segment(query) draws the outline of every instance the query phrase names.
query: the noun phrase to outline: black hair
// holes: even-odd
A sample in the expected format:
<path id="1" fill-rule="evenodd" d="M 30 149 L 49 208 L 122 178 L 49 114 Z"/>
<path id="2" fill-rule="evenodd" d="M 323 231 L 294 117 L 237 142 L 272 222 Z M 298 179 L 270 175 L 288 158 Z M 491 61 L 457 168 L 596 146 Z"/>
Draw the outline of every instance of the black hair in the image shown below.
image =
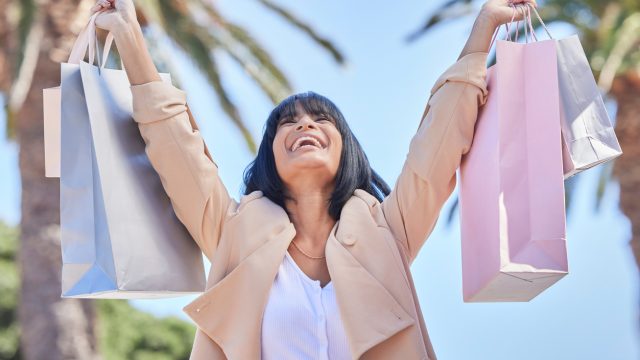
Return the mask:
<path id="1" fill-rule="evenodd" d="M 264 127 L 263 136 L 256 158 L 245 168 L 243 177 L 245 186 L 244 195 L 260 189 L 265 196 L 288 212 L 284 204 L 286 197 L 284 185 L 277 171 L 273 151 L 273 143 L 280 120 L 287 117 L 295 117 L 296 113 L 295 105 L 298 101 L 308 115 L 323 115 L 328 117 L 333 121 L 341 135 L 343 143 L 339 165 L 335 181 L 335 188 L 329 201 L 329 215 L 338 220 L 343 206 L 356 189 L 361 189 L 369 193 L 382 202 L 385 196 L 390 193 L 390 188 L 386 183 L 371 167 L 364 151 L 349 127 L 343 115 L 336 105 L 327 98 L 312 91 L 291 95 L 278 104 L 271 112 Z"/>

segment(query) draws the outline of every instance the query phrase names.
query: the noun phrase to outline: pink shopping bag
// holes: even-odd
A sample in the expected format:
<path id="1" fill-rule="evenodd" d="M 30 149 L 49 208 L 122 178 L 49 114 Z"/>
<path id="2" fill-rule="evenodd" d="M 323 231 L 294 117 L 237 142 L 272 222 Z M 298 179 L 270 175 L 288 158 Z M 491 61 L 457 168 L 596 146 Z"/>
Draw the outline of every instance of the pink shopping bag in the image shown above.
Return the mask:
<path id="1" fill-rule="evenodd" d="M 566 246 L 564 190 L 556 45 L 552 40 L 524 44 L 499 40 L 496 45 L 497 63 L 488 69 L 487 76 L 489 95 L 486 103 L 479 111 L 473 143 L 469 151 L 462 159 L 460 170 L 460 206 L 462 249 L 463 297 L 465 302 L 529 301 L 568 273 Z"/>

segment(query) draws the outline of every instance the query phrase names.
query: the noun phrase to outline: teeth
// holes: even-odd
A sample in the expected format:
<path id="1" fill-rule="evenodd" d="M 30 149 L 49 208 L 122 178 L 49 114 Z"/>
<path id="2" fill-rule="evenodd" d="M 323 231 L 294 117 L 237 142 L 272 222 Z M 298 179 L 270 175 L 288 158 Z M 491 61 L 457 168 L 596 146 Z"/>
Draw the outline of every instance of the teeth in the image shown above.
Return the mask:
<path id="1" fill-rule="evenodd" d="M 294 143 L 291 149 L 291 151 L 295 151 L 299 148 L 302 141 L 307 140 L 311 140 L 317 147 L 322 149 L 322 146 L 318 140 L 312 137 L 308 136 L 304 136 L 302 137 L 297 139 Z"/>

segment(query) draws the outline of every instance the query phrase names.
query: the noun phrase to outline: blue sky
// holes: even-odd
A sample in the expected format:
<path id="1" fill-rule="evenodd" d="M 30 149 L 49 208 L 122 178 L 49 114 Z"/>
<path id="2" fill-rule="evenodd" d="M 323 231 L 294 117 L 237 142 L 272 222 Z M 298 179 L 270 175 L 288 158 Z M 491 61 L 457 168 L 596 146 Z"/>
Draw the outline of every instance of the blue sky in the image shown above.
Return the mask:
<path id="1" fill-rule="evenodd" d="M 630 224 L 618 209 L 618 186 L 612 182 L 607 188 L 600 212 L 593 211 L 598 168 L 577 175 L 577 187 L 567 229 L 570 274 L 528 303 L 467 304 L 462 302 L 460 233 L 458 218 L 448 227 L 443 216 L 411 268 L 426 322 L 436 353 L 442 359 L 639 359 L 638 273 L 629 249 Z M 253 1 L 226 1 L 216 2 L 227 17 L 247 27 L 270 52 L 292 82 L 295 92 L 313 90 L 330 98 L 339 106 L 367 154 L 375 170 L 391 185 L 401 170 L 411 137 L 416 129 L 433 83 L 442 72 L 458 58 L 475 18 L 466 17 L 438 27 L 415 43 L 407 45 L 402 39 L 417 27 L 441 1 L 370 2 L 359 0 L 345 2 L 334 0 L 297 2 L 281 2 L 342 49 L 350 64 L 345 68 L 338 67 L 329 56 L 292 28 Z M 210 150 L 220 168 L 220 175 L 232 195 L 240 197 L 242 171 L 252 158 L 236 129 L 232 127 L 218 105 L 213 91 L 194 69 L 189 59 L 176 53 L 175 64 L 182 70 L 181 83 Z M 225 84 L 257 140 L 272 104 L 229 58 L 221 57 L 221 65 L 225 75 Z M 19 181 L 16 144 L 0 141 L 0 218 L 14 224 L 19 221 Z M 168 300 L 139 300 L 131 302 L 137 307 L 158 315 L 175 315 L 188 319 L 180 309 L 192 300 L 192 296 Z M 551 27 L 557 37 L 573 34 L 570 27 Z M 441 213 L 446 215 L 457 190 Z M 0 132 L 4 129 L 4 119 L 0 120 Z"/>

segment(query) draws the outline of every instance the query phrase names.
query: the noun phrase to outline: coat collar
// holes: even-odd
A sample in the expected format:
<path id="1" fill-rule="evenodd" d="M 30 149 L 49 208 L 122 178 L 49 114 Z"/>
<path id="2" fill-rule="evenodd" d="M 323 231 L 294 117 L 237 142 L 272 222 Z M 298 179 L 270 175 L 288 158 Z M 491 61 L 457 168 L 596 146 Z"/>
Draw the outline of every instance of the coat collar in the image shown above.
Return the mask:
<path id="1" fill-rule="evenodd" d="M 204 333 L 217 343 L 229 359 L 260 359 L 262 318 L 271 286 L 291 241 L 297 232 L 284 211 L 280 209 L 286 220 L 270 233 L 268 240 L 248 256 L 222 280 L 206 291 L 183 309 Z M 379 281 L 374 277 L 348 249 L 355 244 L 358 237 L 356 222 L 342 222 L 338 221 L 330 233 L 325 250 L 327 264 L 336 292 L 336 297 L 353 358 L 358 358 L 369 349 L 416 322 Z M 358 214 L 351 214 L 354 210 L 349 203 L 364 200 L 371 206 L 375 198 L 359 188 L 353 197 L 343 207 L 340 219 L 351 219 Z M 271 201 L 264 197 L 264 201 Z"/>

